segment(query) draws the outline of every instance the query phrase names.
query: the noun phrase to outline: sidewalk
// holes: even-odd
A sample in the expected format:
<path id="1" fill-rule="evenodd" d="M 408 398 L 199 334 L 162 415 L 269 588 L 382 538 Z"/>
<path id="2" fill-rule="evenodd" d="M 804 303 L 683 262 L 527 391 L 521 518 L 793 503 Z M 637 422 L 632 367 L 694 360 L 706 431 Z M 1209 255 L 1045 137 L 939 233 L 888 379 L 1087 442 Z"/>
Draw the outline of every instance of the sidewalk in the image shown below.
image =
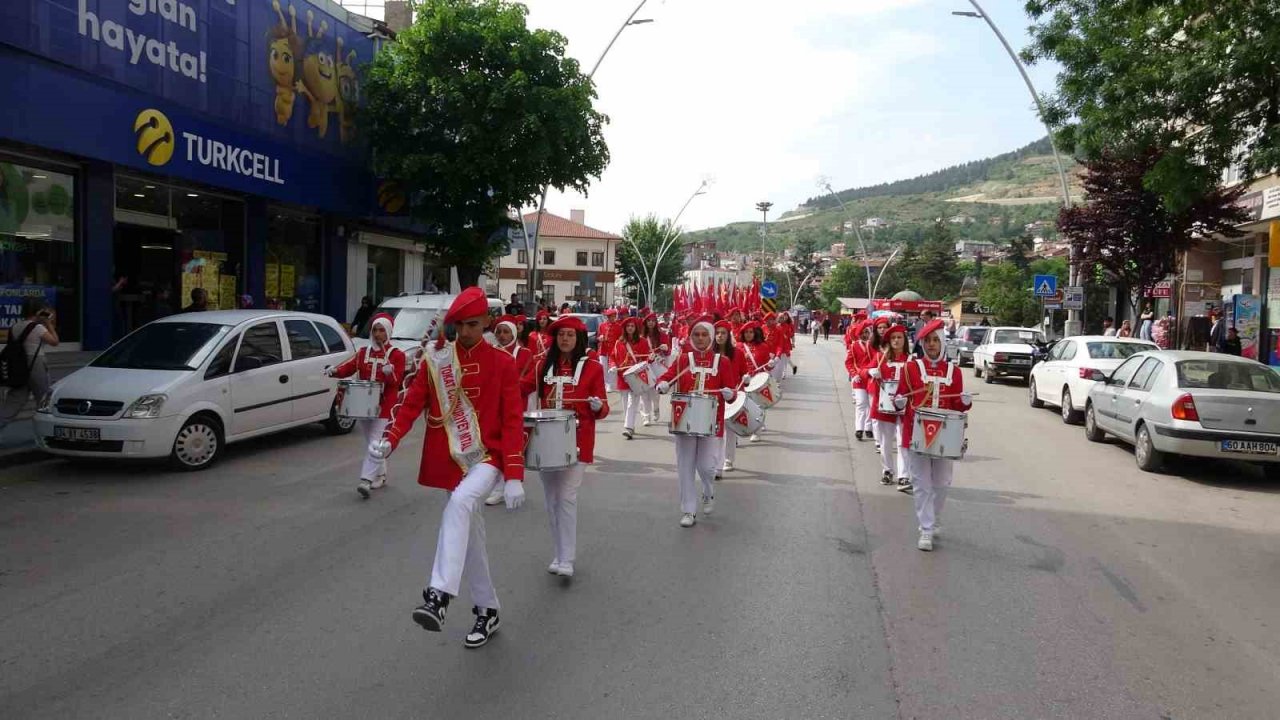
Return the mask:
<path id="1" fill-rule="evenodd" d="M 40 399 L 32 397 L 16 420 L 0 431 L 0 467 L 37 461 L 47 456 L 35 448 L 31 418 L 36 403 Z M 55 383 L 90 362 L 99 353 L 88 351 L 50 353 L 46 356 L 51 378 Z"/>

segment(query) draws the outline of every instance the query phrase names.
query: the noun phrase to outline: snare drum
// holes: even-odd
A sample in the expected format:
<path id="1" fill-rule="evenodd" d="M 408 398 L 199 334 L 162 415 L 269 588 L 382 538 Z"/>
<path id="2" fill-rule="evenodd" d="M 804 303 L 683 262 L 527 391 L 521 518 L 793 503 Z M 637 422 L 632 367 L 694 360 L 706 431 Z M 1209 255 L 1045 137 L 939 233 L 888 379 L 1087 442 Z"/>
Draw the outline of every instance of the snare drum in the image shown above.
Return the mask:
<path id="1" fill-rule="evenodd" d="M 525 451 L 525 467 L 532 470 L 557 470 L 576 465 L 578 460 L 576 433 L 577 427 L 576 415 L 572 410 L 542 409 L 523 413 L 523 422 L 528 438 Z"/>
<path id="2" fill-rule="evenodd" d="M 670 434 L 703 437 L 710 437 L 716 434 L 719 399 L 716 395 L 692 393 L 673 393 L 671 401 L 672 415 L 669 428 Z"/>
<path id="3" fill-rule="evenodd" d="M 926 408 L 915 409 L 910 450 L 931 457 L 953 459 L 962 459 L 967 448 L 965 433 L 967 425 L 967 413 L 938 408 Z"/>
<path id="4" fill-rule="evenodd" d="M 746 392 L 760 408 L 767 409 L 776 404 L 782 397 L 778 381 L 767 370 L 755 374 L 750 379 L 746 387 Z"/>
<path id="5" fill-rule="evenodd" d="M 881 380 L 879 383 L 879 389 L 877 399 L 877 411 L 882 414 L 887 415 L 901 415 L 903 411 L 896 407 L 894 400 L 898 390 L 899 382 L 895 380 Z"/>
<path id="6" fill-rule="evenodd" d="M 763 427 L 765 416 L 765 411 L 757 405 L 746 392 L 738 392 L 733 400 L 727 405 L 725 420 L 730 430 L 739 436 L 746 437 L 756 433 Z"/>
<path id="7" fill-rule="evenodd" d="M 643 393 L 656 386 L 656 377 L 649 363 L 645 362 L 633 366 L 623 373 L 623 378 L 627 388 L 632 392 L 639 393 Z"/>
<path id="8" fill-rule="evenodd" d="M 339 406 L 339 415 L 350 418 L 380 418 L 383 384 L 379 382 L 359 380 L 345 379 L 339 381 L 339 392 L 341 399 Z"/>

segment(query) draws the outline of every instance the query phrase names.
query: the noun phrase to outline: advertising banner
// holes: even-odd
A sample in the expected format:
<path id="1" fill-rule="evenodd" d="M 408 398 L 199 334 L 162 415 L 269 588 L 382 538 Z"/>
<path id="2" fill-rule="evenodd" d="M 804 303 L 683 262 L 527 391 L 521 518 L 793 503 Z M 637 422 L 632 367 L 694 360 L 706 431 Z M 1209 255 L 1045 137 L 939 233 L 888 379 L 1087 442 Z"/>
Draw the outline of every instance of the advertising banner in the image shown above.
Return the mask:
<path id="1" fill-rule="evenodd" d="M 1242 348 L 1242 356 L 1255 360 L 1259 358 L 1258 350 L 1260 319 L 1260 299 L 1257 295 L 1247 294 L 1235 294 L 1232 305 L 1234 313 L 1232 320 L 1238 333 Z"/>
<path id="2" fill-rule="evenodd" d="M 29 298 L 35 298 L 42 299 L 50 307 L 56 307 L 56 287 L 40 285 L 5 284 L 0 286 L 0 341 L 7 342 L 9 329 L 23 319 L 23 304 Z"/>

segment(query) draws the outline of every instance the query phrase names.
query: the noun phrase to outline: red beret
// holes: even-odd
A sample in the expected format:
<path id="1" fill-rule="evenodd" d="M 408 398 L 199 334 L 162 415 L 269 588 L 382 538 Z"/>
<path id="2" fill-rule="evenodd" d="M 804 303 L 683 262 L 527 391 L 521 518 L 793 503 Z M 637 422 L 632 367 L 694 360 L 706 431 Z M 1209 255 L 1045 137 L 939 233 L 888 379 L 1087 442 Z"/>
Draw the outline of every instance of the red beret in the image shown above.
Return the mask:
<path id="1" fill-rule="evenodd" d="M 444 318 L 444 322 L 451 323 L 488 315 L 488 301 L 483 290 L 478 287 L 469 287 L 461 292 L 451 305 Z"/>
<path id="2" fill-rule="evenodd" d="M 890 326 L 884 335 L 884 337 L 889 337 L 896 333 L 900 333 L 904 335 L 904 337 L 908 336 L 908 332 L 905 326 L 899 324 L 895 324 Z"/>
<path id="3" fill-rule="evenodd" d="M 926 337 L 932 333 L 943 330 L 945 325 L 942 319 L 934 319 L 922 327 L 916 336 L 917 340 L 922 342 Z"/>
<path id="4" fill-rule="evenodd" d="M 618 311 L 614 308 L 606 308 L 603 313 L 606 317 L 611 317 L 616 316 Z"/>
<path id="5" fill-rule="evenodd" d="M 623 330 L 629 325 L 636 325 L 638 330 L 641 326 L 642 320 L 638 317 L 628 316 L 621 320 L 621 326 Z"/>
<path id="6" fill-rule="evenodd" d="M 722 320 L 715 323 L 715 329 L 724 329 L 728 331 L 731 338 L 733 330 L 731 321 L 726 320 Z"/>
<path id="7" fill-rule="evenodd" d="M 759 332 L 761 328 L 760 323 L 756 321 L 750 321 L 743 324 L 741 328 L 739 328 L 739 339 L 748 330 Z"/>
<path id="8" fill-rule="evenodd" d="M 587 333 L 587 329 L 585 323 L 579 318 L 572 315 L 565 315 L 551 323 L 547 328 L 547 332 L 554 337 L 559 330 L 568 328 L 583 334 Z"/>

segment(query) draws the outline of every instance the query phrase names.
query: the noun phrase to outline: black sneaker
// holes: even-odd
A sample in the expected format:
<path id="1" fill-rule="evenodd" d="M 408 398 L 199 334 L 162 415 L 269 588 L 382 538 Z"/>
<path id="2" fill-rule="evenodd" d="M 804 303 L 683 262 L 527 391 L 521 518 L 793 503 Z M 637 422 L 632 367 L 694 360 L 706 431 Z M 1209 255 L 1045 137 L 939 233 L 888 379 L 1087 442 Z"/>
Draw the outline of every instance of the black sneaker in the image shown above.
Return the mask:
<path id="1" fill-rule="evenodd" d="M 860 430 L 855 432 L 855 437 L 857 441 L 862 441 L 864 433 Z"/>
<path id="2" fill-rule="evenodd" d="M 473 613 L 477 616 L 473 627 L 464 640 L 465 648 L 478 648 L 486 644 L 490 638 L 500 627 L 500 621 L 497 609 L 488 609 L 483 611 L 477 607 L 473 607 Z"/>
<path id="3" fill-rule="evenodd" d="M 884 471 L 880 481 L 882 485 L 888 486 L 892 486 L 894 483 L 891 471 Z"/>
<path id="4" fill-rule="evenodd" d="M 905 494 L 913 495 L 914 489 L 908 478 L 899 478 L 897 481 L 897 490 Z"/>
<path id="5" fill-rule="evenodd" d="M 434 589 L 428 589 L 423 592 L 424 603 L 413 611 L 412 616 L 414 621 L 426 630 L 433 632 L 440 632 L 442 628 L 449 602 L 449 595 Z"/>
<path id="6" fill-rule="evenodd" d="M 798 371 L 798 366 L 794 365 L 792 365 L 792 370 L 794 376 Z"/>

